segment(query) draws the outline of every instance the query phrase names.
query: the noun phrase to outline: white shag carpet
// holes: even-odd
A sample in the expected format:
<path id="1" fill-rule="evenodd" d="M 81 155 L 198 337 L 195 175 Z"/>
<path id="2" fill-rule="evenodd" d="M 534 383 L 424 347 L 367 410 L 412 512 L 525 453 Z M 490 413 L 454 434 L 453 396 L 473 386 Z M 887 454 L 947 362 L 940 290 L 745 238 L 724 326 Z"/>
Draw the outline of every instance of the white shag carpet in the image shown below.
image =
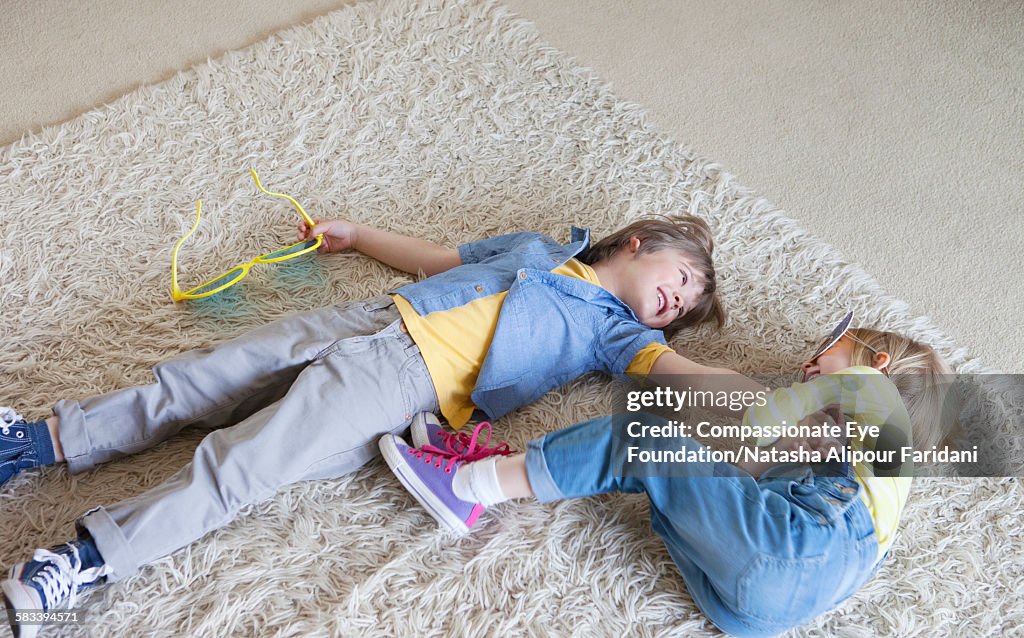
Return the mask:
<path id="1" fill-rule="evenodd" d="M 688 211 L 709 220 L 718 242 L 715 254 L 731 319 L 725 331 L 684 334 L 673 344 L 698 361 L 758 372 L 787 372 L 846 307 L 856 310 L 862 325 L 898 330 L 932 344 L 962 372 L 988 371 L 831 247 L 809 236 L 770 203 L 736 183 L 722 167 L 699 157 L 647 124 L 642 108 L 619 100 L 598 78 L 540 40 L 534 28 L 491 1 L 413 2 L 388 0 L 355 5 L 185 72 L 0 150 L 0 402 L 40 419 L 60 397 L 82 397 L 148 381 L 152 365 L 178 352 L 220 341 L 282 315 L 340 300 L 369 297 L 410 279 L 360 255 L 336 255 L 256 268 L 245 283 L 207 302 L 174 305 L 169 297 L 171 247 L 192 223 L 196 197 L 204 199 L 204 222 L 181 252 L 183 287 L 293 239 L 297 217 L 286 203 L 257 194 L 245 167 L 255 166 L 269 189 L 292 193 L 319 217 L 342 216 L 449 244 L 529 228 L 567 240 L 569 224 L 589 225 L 599 237 L 645 213 Z M 82 603 L 86 624 L 46 630 L 45 635 L 127 636 L 716 635 L 715 630 L 694 606 L 665 549 L 650 531 L 643 497 L 619 495 L 548 505 L 513 503 L 497 507 L 463 540 L 447 538 L 377 462 L 345 479 L 299 484 L 243 512 L 235 522 L 119 584 L 95 590 Z M 1024 620 L 1020 482 L 1014 479 L 918 480 L 892 555 L 875 579 L 843 607 L 793 632 L 811 636 L 1020 635 Z M 188 460 L 202 432 L 190 432 L 145 453 L 72 477 L 62 468 L 24 472 L 0 490 L 0 560 L 7 565 L 72 534 L 72 520 L 94 504 L 116 502 L 157 484 Z M 589 376 L 500 421 L 495 431 L 518 447 L 544 432 L 610 410 L 608 380 Z"/>

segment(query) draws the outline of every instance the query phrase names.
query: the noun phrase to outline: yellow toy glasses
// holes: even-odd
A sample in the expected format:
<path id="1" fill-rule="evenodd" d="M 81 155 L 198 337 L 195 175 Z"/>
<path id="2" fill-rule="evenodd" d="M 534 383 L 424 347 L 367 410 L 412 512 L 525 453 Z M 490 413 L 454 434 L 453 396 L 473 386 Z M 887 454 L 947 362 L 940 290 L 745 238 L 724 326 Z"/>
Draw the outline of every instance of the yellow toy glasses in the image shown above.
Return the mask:
<path id="1" fill-rule="evenodd" d="M 195 232 L 199 224 L 201 215 L 201 200 L 198 200 L 196 211 L 196 219 L 190 231 L 176 243 L 172 255 L 172 296 L 175 302 L 190 299 L 198 299 L 213 295 L 237 283 L 247 275 L 251 267 L 258 263 L 273 263 L 288 260 L 308 253 L 317 249 L 322 244 L 322 234 L 312 239 L 296 243 L 272 252 L 264 254 L 246 263 L 240 264 L 216 278 L 185 292 L 180 291 L 177 279 L 177 254 L 182 243 Z M 269 191 L 263 187 L 255 170 L 249 169 L 257 187 L 266 194 L 287 199 L 303 217 L 310 229 L 316 224 L 297 201 L 288 195 Z"/>

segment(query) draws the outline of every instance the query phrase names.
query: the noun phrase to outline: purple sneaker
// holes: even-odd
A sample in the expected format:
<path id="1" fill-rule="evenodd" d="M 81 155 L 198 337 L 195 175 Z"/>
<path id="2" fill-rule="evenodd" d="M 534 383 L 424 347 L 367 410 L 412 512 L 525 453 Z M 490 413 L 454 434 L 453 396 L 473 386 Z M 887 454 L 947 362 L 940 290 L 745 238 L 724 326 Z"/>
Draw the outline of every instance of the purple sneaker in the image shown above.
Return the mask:
<path id="1" fill-rule="evenodd" d="M 448 436 L 452 435 L 442 427 L 437 416 L 430 412 L 420 412 L 414 416 L 410 428 L 410 435 L 414 447 L 419 448 L 429 445 L 441 449 L 446 449 Z"/>
<path id="2" fill-rule="evenodd" d="M 410 429 L 413 448 L 423 448 L 428 445 L 441 450 L 448 450 L 456 454 L 461 454 L 467 450 L 472 440 L 472 436 L 465 432 L 449 432 L 442 427 L 436 415 L 429 412 L 421 412 L 414 416 Z M 492 448 L 486 447 L 490 442 L 490 427 L 488 423 L 488 436 L 480 451 L 489 453 L 478 458 L 485 458 L 496 454 L 503 455 L 513 454 L 515 451 L 511 449 L 508 443 L 503 442 Z"/>
<path id="3" fill-rule="evenodd" d="M 465 463 L 483 459 L 496 454 L 503 455 L 511 452 L 500 452 L 495 448 L 487 448 L 477 444 L 480 432 L 485 426 L 490 431 L 490 423 L 482 422 L 476 428 L 462 452 L 455 452 L 452 448 L 453 435 L 449 435 L 448 448 L 444 449 L 428 444 L 420 448 L 410 447 L 395 435 L 386 435 L 380 439 L 379 445 L 385 460 L 397 478 L 442 526 L 460 534 L 467 533 L 485 509 L 482 505 L 461 500 L 454 493 L 452 485 L 456 470 Z"/>

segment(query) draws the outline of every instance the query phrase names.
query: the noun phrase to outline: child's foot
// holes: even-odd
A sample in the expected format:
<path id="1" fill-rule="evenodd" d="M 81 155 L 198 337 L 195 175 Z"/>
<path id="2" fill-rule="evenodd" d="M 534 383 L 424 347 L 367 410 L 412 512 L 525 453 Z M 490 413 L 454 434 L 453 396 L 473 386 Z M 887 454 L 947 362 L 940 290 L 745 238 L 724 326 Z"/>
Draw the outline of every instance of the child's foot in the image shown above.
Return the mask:
<path id="1" fill-rule="evenodd" d="M 13 611 L 32 611 L 39 612 L 74 607 L 79 592 L 84 588 L 104 581 L 109 571 L 91 539 L 77 539 L 59 547 L 36 550 L 32 560 L 18 564 L 11 568 L 8 579 L 0 584 L 15 638 L 33 638 L 38 632 L 41 624 L 15 624 Z"/>
<path id="2" fill-rule="evenodd" d="M 430 412 L 421 412 L 414 416 L 410 429 L 413 447 L 422 448 L 429 445 L 442 450 L 449 450 L 458 455 L 466 451 L 471 442 L 472 436 L 465 432 L 449 432 L 442 427 L 436 415 Z M 494 455 L 508 455 L 513 453 L 508 444 L 504 442 L 493 448 L 486 447 L 490 440 L 490 429 L 488 426 L 488 436 L 480 450 L 488 453 L 478 458 Z"/>
<path id="3" fill-rule="evenodd" d="M 450 434 L 447 440 L 448 448 L 444 449 L 428 444 L 420 448 L 414 448 L 407 445 L 398 437 L 389 434 L 381 438 L 379 445 L 386 462 L 399 480 L 441 525 L 459 534 L 467 533 L 485 509 L 482 505 L 462 500 L 456 496 L 453 490 L 453 480 L 457 469 L 465 463 L 496 455 L 505 455 L 511 453 L 506 443 L 493 449 L 477 445 L 480 432 L 485 426 L 490 431 L 490 423 L 484 422 L 479 424 L 460 452 L 455 452 L 453 447 L 455 436 Z"/>
<path id="4" fill-rule="evenodd" d="M 462 463 L 456 455 L 451 455 L 430 445 L 422 449 L 412 448 L 393 435 L 386 435 L 378 442 L 385 460 L 397 478 L 442 526 L 460 534 L 468 532 L 485 508 L 481 505 L 463 501 L 455 496 L 451 486 L 455 471 Z"/>
<path id="5" fill-rule="evenodd" d="M 29 423 L 10 407 L 0 406 L 0 486 L 20 471 L 41 465 L 54 462 L 52 445 L 45 422 Z"/>
<path id="6" fill-rule="evenodd" d="M 440 449 L 445 449 L 447 440 L 451 433 L 447 432 L 441 425 L 437 416 L 430 412 L 420 412 L 414 416 L 410 428 L 410 436 L 413 443 L 413 447 L 419 448 L 427 445 L 431 445 Z"/>

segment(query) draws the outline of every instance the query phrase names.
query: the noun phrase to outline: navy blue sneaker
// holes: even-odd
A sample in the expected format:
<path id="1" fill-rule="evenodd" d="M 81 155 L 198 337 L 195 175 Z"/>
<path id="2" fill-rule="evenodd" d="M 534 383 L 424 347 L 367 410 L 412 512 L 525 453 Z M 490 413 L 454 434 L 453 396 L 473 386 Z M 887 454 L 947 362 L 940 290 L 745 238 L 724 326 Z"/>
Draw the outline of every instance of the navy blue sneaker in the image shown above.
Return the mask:
<path id="1" fill-rule="evenodd" d="M 105 581 L 110 569 L 105 565 L 91 538 L 75 540 L 55 548 L 36 550 L 32 560 L 18 564 L 11 568 L 8 579 L 0 583 L 13 634 L 17 638 L 33 638 L 39 632 L 40 624 L 15 624 L 13 611 L 48 611 L 73 608 L 82 589 Z"/>
<path id="2" fill-rule="evenodd" d="M 53 447 L 45 421 L 29 423 L 10 407 L 0 406 L 0 486 L 20 471 L 41 465 L 54 463 Z"/>

